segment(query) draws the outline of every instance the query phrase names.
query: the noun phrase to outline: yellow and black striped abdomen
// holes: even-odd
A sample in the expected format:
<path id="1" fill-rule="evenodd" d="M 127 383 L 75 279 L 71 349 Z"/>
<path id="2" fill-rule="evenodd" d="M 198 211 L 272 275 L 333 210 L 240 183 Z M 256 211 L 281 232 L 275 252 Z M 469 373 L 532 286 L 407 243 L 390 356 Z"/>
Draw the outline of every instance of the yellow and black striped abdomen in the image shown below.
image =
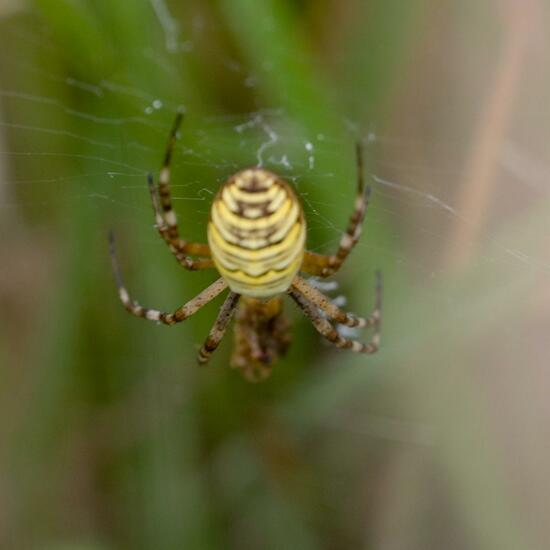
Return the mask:
<path id="1" fill-rule="evenodd" d="M 240 172 L 230 178 L 223 186 L 213 202 L 208 227 L 208 240 L 215 265 L 233 291 L 244 295 L 261 298 L 269 297 L 287 290 L 300 267 L 303 259 L 305 243 L 305 223 L 300 203 L 289 185 L 274 174 L 259 168 L 252 168 Z"/>

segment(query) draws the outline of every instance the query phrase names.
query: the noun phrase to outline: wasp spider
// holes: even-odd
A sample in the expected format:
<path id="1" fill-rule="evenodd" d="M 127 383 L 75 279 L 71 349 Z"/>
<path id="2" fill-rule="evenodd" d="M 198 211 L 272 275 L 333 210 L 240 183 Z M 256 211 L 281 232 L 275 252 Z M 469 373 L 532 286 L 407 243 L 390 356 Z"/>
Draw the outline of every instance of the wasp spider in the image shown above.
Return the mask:
<path id="1" fill-rule="evenodd" d="M 288 293 L 322 336 L 337 347 L 370 354 L 378 350 L 380 339 L 381 309 L 381 274 L 377 272 L 375 308 L 370 316 L 365 318 L 344 312 L 297 273 L 302 272 L 323 278 L 334 274 L 341 266 L 359 239 L 370 192 L 363 182 L 362 147 L 357 145 L 357 193 L 354 210 L 336 253 L 331 255 L 321 255 L 305 250 L 306 226 L 301 205 L 289 184 L 273 173 L 258 167 L 243 170 L 229 178 L 222 186 L 212 203 L 207 230 L 208 244 L 191 243 L 181 238 L 176 216 L 172 206 L 169 186 L 171 158 L 183 114 L 179 111 L 171 131 L 158 184 L 154 183 L 152 175 L 147 178 L 158 232 L 180 264 L 189 270 L 217 269 L 221 277 L 192 299 L 171 313 L 143 307 L 131 299 L 122 281 L 116 259 L 112 232 L 110 238 L 110 251 L 120 299 L 125 308 L 133 315 L 169 325 L 184 321 L 229 287 L 229 291 L 216 320 L 198 356 L 199 363 L 205 364 L 219 344 L 236 309 L 235 347 L 230 363 L 252 382 L 267 378 L 276 359 L 285 353 L 290 343 L 289 324 L 282 312 L 282 295 Z M 344 337 L 336 328 L 337 324 L 349 327 L 374 327 L 374 335 L 368 344 Z"/>

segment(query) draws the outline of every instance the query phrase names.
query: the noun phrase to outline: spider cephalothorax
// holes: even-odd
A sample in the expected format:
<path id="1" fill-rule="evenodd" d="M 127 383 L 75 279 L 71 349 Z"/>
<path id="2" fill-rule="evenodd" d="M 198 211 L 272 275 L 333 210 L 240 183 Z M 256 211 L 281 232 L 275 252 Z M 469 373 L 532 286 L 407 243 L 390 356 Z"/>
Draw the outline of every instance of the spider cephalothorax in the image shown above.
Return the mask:
<path id="1" fill-rule="evenodd" d="M 180 237 L 177 219 L 172 207 L 169 187 L 171 158 L 182 116 L 179 111 L 170 135 L 157 187 L 150 174 L 148 181 L 158 231 L 180 264 L 190 270 L 216 268 L 222 276 L 194 298 L 171 313 L 145 308 L 131 300 L 122 282 L 114 250 L 114 240 L 111 233 L 111 257 L 122 303 L 129 312 L 137 316 L 170 325 L 185 320 L 228 287 L 229 291 L 206 341 L 199 352 L 199 363 L 206 363 L 219 344 L 236 309 L 235 348 L 231 362 L 250 381 L 266 379 L 278 357 L 286 352 L 290 341 L 287 322 L 283 315 L 281 295 L 288 293 L 320 333 L 336 346 L 363 353 L 374 353 L 379 348 L 381 315 L 381 275 L 377 273 L 375 309 L 369 317 L 363 318 L 344 312 L 297 273 L 301 271 L 324 278 L 337 272 L 359 239 L 370 190 L 363 182 L 362 149 L 357 146 L 358 181 L 355 208 L 336 254 L 325 256 L 305 250 L 306 228 L 303 212 L 299 200 L 289 184 L 272 172 L 256 167 L 240 171 L 226 181 L 213 200 L 207 229 L 208 245 L 188 242 Z M 366 344 L 342 336 L 334 326 L 338 324 L 353 327 L 375 327 L 375 332 L 370 342 Z"/>
<path id="2" fill-rule="evenodd" d="M 235 339 L 234 348 L 231 358 L 231 365 L 239 370 L 247 380 L 255 382 L 260 381 L 268 377 L 273 366 L 280 356 L 284 355 L 287 351 L 291 341 L 290 332 L 290 324 L 283 312 L 281 295 L 268 299 L 261 299 L 242 296 L 239 302 L 235 316 Z"/>

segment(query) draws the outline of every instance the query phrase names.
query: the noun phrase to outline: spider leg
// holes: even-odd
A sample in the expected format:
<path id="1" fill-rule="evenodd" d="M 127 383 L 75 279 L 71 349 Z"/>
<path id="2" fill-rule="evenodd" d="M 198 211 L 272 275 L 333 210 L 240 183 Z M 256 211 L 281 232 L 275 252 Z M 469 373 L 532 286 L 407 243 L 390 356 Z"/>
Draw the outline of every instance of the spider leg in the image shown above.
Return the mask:
<path id="1" fill-rule="evenodd" d="M 177 134 L 183 118 L 183 112 L 180 108 L 176 115 L 169 137 L 165 152 L 164 161 L 160 173 L 158 186 L 155 185 L 151 174 L 148 175 L 148 184 L 155 216 L 156 226 L 161 236 L 181 264 L 188 269 L 194 269 L 190 265 L 190 259 L 185 256 L 189 254 L 203 256 L 210 256 L 209 246 L 205 244 L 188 242 L 180 238 L 177 217 L 173 209 L 170 188 L 170 168 L 173 151 L 177 138 Z M 213 263 L 208 264 L 205 260 L 204 267 L 213 267 Z"/>
<path id="2" fill-rule="evenodd" d="M 370 342 L 364 343 L 341 336 L 331 323 L 324 317 L 320 313 L 316 306 L 305 298 L 302 294 L 291 288 L 289 294 L 310 320 L 317 331 L 325 338 L 337 347 L 342 348 L 349 349 L 355 352 L 362 353 L 372 354 L 379 350 L 380 342 L 380 331 L 381 319 L 379 315 L 374 324 L 375 328 L 375 332 Z M 378 281 L 381 280 L 378 273 Z"/>
<path id="3" fill-rule="evenodd" d="M 199 270 L 213 268 L 215 263 L 209 258 L 194 259 L 187 255 L 191 254 L 203 255 L 210 256 L 209 246 L 195 243 L 188 243 L 182 240 L 178 237 L 172 240 L 169 235 L 169 228 L 166 224 L 159 205 L 158 198 L 157 189 L 154 183 L 152 174 L 148 174 L 148 185 L 154 210 L 156 227 L 160 234 L 179 263 L 188 270 Z"/>
<path id="4" fill-rule="evenodd" d="M 192 315 L 222 292 L 228 286 L 223 277 L 217 280 L 192 299 L 172 312 L 164 312 L 157 310 L 145 308 L 131 299 L 123 283 L 116 256 L 114 236 L 112 230 L 109 234 L 110 252 L 112 264 L 112 268 L 118 289 L 120 299 L 126 310 L 138 317 L 170 325 L 183 321 Z"/>
<path id="5" fill-rule="evenodd" d="M 198 362 L 205 365 L 208 361 L 211 355 L 217 348 L 223 337 L 237 305 L 240 295 L 231 291 L 228 295 L 220 310 L 217 318 L 205 342 L 201 348 L 198 355 Z"/>
<path id="6" fill-rule="evenodd" d="M 335 254 L 329 255 L 323 255 L 308 251 L 305 252 L 302 270 L 312 275 L 323 277 L 327 277 L 335 273 L 342 265 L 360 238 L 362 228 L 362 224 L 368 204 L 371 190 L 370 186 L 365 186 L 364 181 L 363 150 L 362 142 L 358 142 L 356 146 L 357 172 L 357 191 L 354 210 L 349 220 L 347 229 L 342 236 L 340 242 L 339 247 Z"/>
<path id="7" fill-rule="evenodd" d="M 308 283 L 303 278 L 296 276 L 291 286 L 292 290 L 302 295 L 307 301 L 312 303 L 318 308 L 330 319 L 337 323 L 345 326 L 362 328 L 374 326 L 380 321 L 381 313 L 381 293 L 382 289 L 381 282 L 381 274 L 377 271 L 376 278 L 376 305 L 370 316 L 366 318 L 360 317 L 344 311 L 335 305 L 330 299 L 317 289 Z"/>
<path id="8" fill-rule="evenodd" d="M 166 146 L 163 164 L 161 169 L 159 178 L 158 191 L 162 208 L 164 221 L 168 229 L 168 235 L 171 241 L 179 238 L 179 234 L 176 215 L 172 208 L 171 195 L 169 186 L 170 182 L 171 161 L 173 152 L 177 139 L 177 134 L 183 119 L 183 110 L 178 108 L 169 136 L 168 142 Z"/>

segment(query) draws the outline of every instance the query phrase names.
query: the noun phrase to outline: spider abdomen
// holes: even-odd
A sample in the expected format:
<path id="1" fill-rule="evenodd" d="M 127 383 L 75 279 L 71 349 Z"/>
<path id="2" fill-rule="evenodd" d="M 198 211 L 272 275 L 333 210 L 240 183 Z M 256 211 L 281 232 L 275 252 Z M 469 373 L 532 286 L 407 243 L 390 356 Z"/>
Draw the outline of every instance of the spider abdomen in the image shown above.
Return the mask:
<path id="1" fill-rule="evenodd" d="M 301 205 L 289 185 L 274 174 L 259 168 L 251 168 L 235 174 L 223 185 L 213 202 L 208 227 L 208 240 L 215 265 L 233 291 L 246 296 L 265 298 L 287 291 L 302 263 L 305 244 L 305 225 Z"/>

